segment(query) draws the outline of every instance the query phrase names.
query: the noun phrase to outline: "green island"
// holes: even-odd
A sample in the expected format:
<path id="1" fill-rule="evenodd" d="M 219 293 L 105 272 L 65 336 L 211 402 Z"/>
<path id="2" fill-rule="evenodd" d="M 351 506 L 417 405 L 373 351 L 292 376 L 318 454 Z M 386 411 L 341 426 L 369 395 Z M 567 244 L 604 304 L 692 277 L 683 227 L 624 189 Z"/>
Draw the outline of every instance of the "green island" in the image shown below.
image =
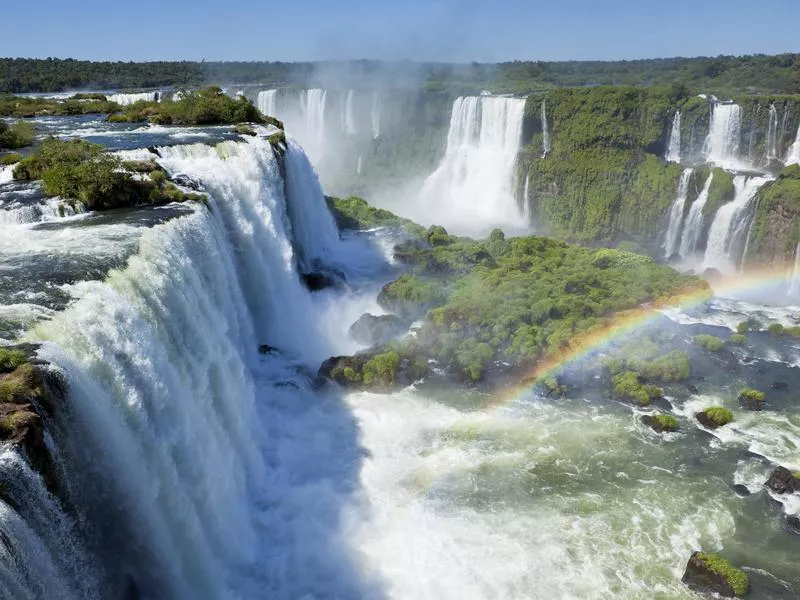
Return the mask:
<path id="1" fill-rule="evenodd" d="M 717 593 L 727 597 L 743 597 L 748 592 L 750 585 L 748 575 L 741 570 L 735 567 L 726 559 L 717 554 L 701 552 L 695 552 L 690 559 L 686 572 L 683 579 L 689 586 L 701 592 Z"/>
<path id="2" fill-rule="evenodd" d="M 383 287 L 378 297 L 379 305 L 410 323 L 416 319 L 422 322 L 416 334 L 354 356 L 329 358 L 320 371 L 342 385 L 387 391 L 427 375 L 433 363 L 451 379 L 470 385 L 488 381 L 503 373 L 524 373 L 540 362 L 566 352 L 585 335 L 604 329 L 621 313 L 668 300 L 678 295 L 708 290 L 707 283 L 693 276 L 682 274 L 647 257 L 615 249 L 593 250 L 538 236 L 507 238 L 497 229 L 485 241 L 451 236 L 442 227 L 412 228 L 415 234 L 394 248 L 395 258 L 407 271 Z M 615 365 L 615 393 L 644 405 L 663 392 L 653 384 L 684 379 L 690 374 L 687 355 L 677 352 Z M 367 206 L 362 200 L 329 200 L 337 221 L 365 229 L 378 223 L 404 225 L 405 221 Z"/>

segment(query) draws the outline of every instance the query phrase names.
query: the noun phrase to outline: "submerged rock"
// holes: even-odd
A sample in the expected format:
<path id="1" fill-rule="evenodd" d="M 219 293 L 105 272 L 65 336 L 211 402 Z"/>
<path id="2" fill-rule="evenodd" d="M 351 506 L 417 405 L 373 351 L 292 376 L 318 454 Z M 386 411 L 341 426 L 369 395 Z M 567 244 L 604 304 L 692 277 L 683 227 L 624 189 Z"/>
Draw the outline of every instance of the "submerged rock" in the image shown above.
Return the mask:
<path id="1" fill-rule="evenodd" d="M 779 465 L 773 472 L 765 484 L 768 488 L 778 494 L 785 494 L 789 493 L 800 492 L 800 474 L 794 473 Z"/>
<path id="2" fill-rule="evenodd" d="M 691 590 L 704 594 L 717 594 L 724 597 L 743 597 L 749 589 L 749 581 L 747 575 L 742 571 L 732 566 L 728 561 L 717 555 L 698 552 L 694 552 L 688 562 L 682 580 Z"/>
<path id="3" fill-rule="evenodd" d="M 349 335 L 357 342 L 368 345 L 381 345 L 400 335 L 406 331 L 406 326 L 404 321 L 395 315 L 380 315 L 376 316 L 365 312 L 350 328 Z"/>

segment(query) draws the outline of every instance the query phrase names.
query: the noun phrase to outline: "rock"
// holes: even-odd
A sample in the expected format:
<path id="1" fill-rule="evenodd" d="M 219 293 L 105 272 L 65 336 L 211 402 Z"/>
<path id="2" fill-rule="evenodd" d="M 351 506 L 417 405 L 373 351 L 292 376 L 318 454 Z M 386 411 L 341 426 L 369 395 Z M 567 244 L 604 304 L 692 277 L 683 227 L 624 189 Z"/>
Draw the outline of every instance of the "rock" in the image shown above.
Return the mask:
<path id="1" fill-rule="evenodd" d="M 708 267 L 703 272 L 702 277 L 708 281 L 716 281 L 721 280 L 722 276 L 721 272 L 717 269 L 712 267 Z"/>
<path id="2" fill-rule="evenodd" d="M 175 175 L 170 178 L 172 182 L 183 187 L 197 191 L 202 191 L 202 185 L 197 181 L 185 174 L 180 173 Z"/>
<path id="3" fill-rule="evenodd" d="M 798 492 L 800 491 L 800 478 L 797 477 L 796 474 L 779 465 L 773 472 L 765 484 L 771 490 L 778 494 L 784 494 Z"/>
<path id="4" fill-rule="evenodd" d="M 260 354 L 278 353 L 279 351 L 278 349 L 272 346 L 265 344 L 261 344 L 263 345 L 259 345 L 259 349 L 258 350 Z"/>
<path id="5" fill-rule="evenodd" d="M 690 384 L 687 385 L 687 390 L 692 394 L 697 394 L 699 393 L 699 389 L 694 385 Z"/>
<path id="6" fill-rule="evenodd" d="M 787 527 L 789 531 L 795 534 L 800 534 L 800 519 L 796 516 L 789 516 L 787 519 Z"/>
<path id="7" fill-rule="evenodd" d="M 754 411 L 761 411 L 765 400 L 765 395 L 760 391 L 752 389 L 743 389 L 738 396 L 738 400 L 741 407 L 747 410 Z"/>
<path id="8" fill-rule="evenodd" d="M 656 415 L 644 415 L 640 418 L 642 422 L 658 433 L 669 432 L 677 431 L 677 421 L 673 416 L 664 414 L 658 414 Z"/>
<path id="9" fill-rule="evenodd" d="M 680 253 L 677 252 L 672 254 L 668 257 L 667 262 L 669 264 L 676 264 L 680 262 L 682 257 L 681 257 Z"/>
<path id="10" fill-rule="evenodd" d="M 346 279 L 343 273 L 330 269 L 318 270 L 305 273 L 301 273 L 301 278 L 306 287 L 313 292 L 322 290 L 328 288 L 337 286 Z"/>
<path id="11" fill-rule="evenodd" d="M 377 316 L 365 313 L 349 328 L 349 335 L 357 342 L 368 345 L 382 345 L 405 332 L 407 328 L 404 321 L 395 315 L 381 315 Z"/>
<path id="12" fill-rule="evenodd" d="M 705 427 L 709 429 L 715 429 L 732 421 L 732 415 L 729 410 L 721 407 L 712 407 L 710 408 L 695 414 L 696 419 Z"/>
<path id="13" fill-rule="evenodd" d="M 783 381 L 776 381 L 771 384 L 771 389 L 780 391 L 784 391 L 788 390 L 788 383 Z"/>
<path id="14" fill-rule="evenodd" d="M 702 594 L 717 594 L 723 597 L 743 597 L 749 588 L 749 582 L 746 574 L 733 566 L 726 560 L 716 555 L 698 552 L 694 552 L 688 562 L 682 580 L 690 589 Z"/>
<path id="15" fill-rule="evenodd" d="M 749 497 L 751 494 L 748 488 L 741 484 L 737 484 L 732 486 L 733 491 L 740 497 L 744 498 L 745 497 Z"/>

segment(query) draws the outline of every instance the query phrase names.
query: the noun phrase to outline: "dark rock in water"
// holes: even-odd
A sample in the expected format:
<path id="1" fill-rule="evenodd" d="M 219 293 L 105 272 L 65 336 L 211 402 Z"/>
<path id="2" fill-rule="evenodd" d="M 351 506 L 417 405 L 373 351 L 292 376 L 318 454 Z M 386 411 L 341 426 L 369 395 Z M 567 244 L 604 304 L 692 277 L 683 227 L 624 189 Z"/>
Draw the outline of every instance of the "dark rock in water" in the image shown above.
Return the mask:
<path id="1" fill-rule="evenodd" d="M 275 353 L 279 353 L 278 349 L 272 346 L 265 344 L 263 344 L 259 346 L 259 353 L 264 354 Z"/>
<path id="2" fill-rule="evenodd" d="M 154 146 L 150 147 L 147 148 L 147 149 L 150 153 L 155 154 L 155 155 L 160 157 L 161 156 L 159 152 L 158 147 Z"/>
<path id="3" fill-rule="evenodd" d="M 680 262 L 681 260 L 681 254 L 676 252 L 669 256 L 667 260 L 668 265 L 669 264 L 675 264 Z"/>
<path id="4" fill-rule="evenodd" d="M 322 290 L 330 287 L 334 287 L 337 283 L 335 279 L 325 274 L 318 272 L 314 272 L 310 273 L 304 273 L 300 275 L 306 287 L 313 292 Z"/>
<path id="5" fill-rule="evenodd" d="M 185 174 L 176 174 L 170 178 L 173 182 L 179 185 L 195 191 L 201 191 L 203 188 L 200 182 L 197 181 Z"/>
<path id="6" fill-rule="evenodd" d="M 738 400 L 741 407 L 747 410 L 754 411 L 761 411 L 765 400 L 765 396 L 761 391 L 750 389 L 746 389 L 739 392 Z"/>
<path id="7" fill-rule="evenodd" d="M 692 394 L 698 394 L 699 392 L 698 388 L 694 385 L 690 384 L 687 385 L 687 390 Z"/>
<path id="8" fill-rule="evenodd" d="M 681 581 L 694 591 L 703 594 L 717 594 L 723 597 L 739 597 L 744 596 L 749 588 L 749 582 L 747 576 L 740 570 L 734 567 L 724 559 L 716 555 L 698 552 L 694 552 L 688 562 Z"/>
<path id="9" fill-rule="evenodd" d="M 788 390 L 788 383 L 783 381 L 776 381 L 771 384 L 771 389 L 780 391 L 784 391 Z"/>
<path id="10" fill-rule="evenodd" d="M 800 478 L 794 473 L 783 467 L 779 466 L 773 472 L 765 484 L 770 489 L 776 493 L 781 494 L 800 492 Z"/>
<path id="11" fill-rule="evenodd" d="M 712 267 L 704 269 L 702 276 L 705 279 L 709 281 L 716 281 L 721 279 L 722 275 L 718 269 Z"/>
<path id="12" fill-rule="evenodd" d="M 642 422 L 658 433 L 669 432 L 677 431 L 677 421 L 672 415 L 659 414 L 657 415 L 644 415 L 640 418 Z"/>
<path id="13" fill-rule="evenodd" d="M 405 332 L 407 328 L 405 322 L 395 315 L 381 315 L 377 316 L 365 313 L 350 327 L 349 332 L 350 336 L 357 342 L 368 345 L 382 345 Z"/>
<path id="14" fill-rule="evenodd" d="M 747 487 L 741 484 L 737 484 L 732 486 L 733 491 L 740 497 L 745 498 L 743 497 L 748 497 L 753 494 L 751 494 Z"/>
<path id="15" fill-rule="evenodd" d="M 796 516 L 789 516 L 787 519 L 787 527 L 791 532 L 796 534 L 800 534 L 800 519 Z"/>

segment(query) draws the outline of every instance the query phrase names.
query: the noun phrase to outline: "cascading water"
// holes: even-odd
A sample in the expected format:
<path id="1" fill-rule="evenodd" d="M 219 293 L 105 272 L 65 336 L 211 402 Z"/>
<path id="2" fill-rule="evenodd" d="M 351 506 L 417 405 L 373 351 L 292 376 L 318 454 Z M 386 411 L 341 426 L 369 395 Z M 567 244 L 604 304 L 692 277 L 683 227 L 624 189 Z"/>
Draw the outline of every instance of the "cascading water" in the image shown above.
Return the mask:
<path id="1" fill-rule="evenodd" d="M 483 96 L 458 98 L 453 105 L 446 154 L 437 170 L 426 180 L 421 195 L 425 218 L 465 232 L 484 231 L 496 226 L 514 227 L 521 225 L 522 217 L 513 188 L 513 174 L 520 145 L 525 99 Z"/>
<path id="2" fill-rule="evenodd" d="M 277 114 L 277 95 L 278 91 L 274 89 L 270 90 L 260 91 L 257 96 L 256 103 L 259 110 L 265 115 L 274 116 Z"/>
<path id="3" fill-rule="evenodd" d="M 790 147 L 787 153 L 785 160 L 786 165 L 800 164 L 800 127 L 799 125 L 795 139 L 794 143 Z"/>
<path id="4" fill-rule="evenodd" d="M 691 255 L 695 252 L 702 232 L 703 224 L 703 209 L 708 199 L 710 188 L 713 178 L 713 170 L 707 178 L 701 191 L 697 198 L 692 204 L 686 218 L 680 244 L 680 253 L 682 257 L 687 257 Z"/>
<path id="5" fill-rule="evenodd" d="M 530 191 L 530 179 L 531 175 L 529 171 L 526 176 L 523 190 L 522 205 L 523 219 L 525 223 L 531 223 L 531 216 L 529 195 Z"/>
<path id="6" fill-rule="evenodd" d="M 378 91 L 374 91 L 372 96 L 371 113 L 371 117 L 372 135 L 373 139 L 379 138 L 381 134 L 381 113 L 380 96 Z"/>
<path id="7" fill-rule="evenodd" d="M 668 143 L 667 152 L 665 158 L 668 162 L 680 163 L 681 158 L 680 154 L 681 150 L 681 112 L 677 111 L 674 117 Z"/>
<path id="8" fill-rule="evenodd" d="M 790 282 L 788 288 L 787 293 L 792 296 L 797 295 L 800 290 L 800 243 L 798 243 L 795 248 L 793 265 Z"/>
<path id="9" fill-rule="evenodd" d="M 140 101 L 152 102 L 159 101 L 161 93 L 157 92 L 145 92 L 141 93 L 126 93 L 112 94 L 107 96 L 107 101 L 114 102 L 122 106 L 128 106 Z"/>
<path id="10" fill-rule="evenodd" d="M 704 155 L 706 160 L 721 166 L 735 166 L 738 160 L 741 134 L 741 109 L 738 104 L 715 102 L 712 108 L 709 133 L 704 146 Z"/>
<path id="11" fill-rule="evenodd" d="M 546 108 L 546 100 L 543 98 L 541 105 L 541 116 L 543 140 L 542 143 L 543 145 L 542 156 L 545 157 L 551 152 L 551 145 Z"/>
<path id="12" fill-rule="evenodd" d="M 663 246 L 664 250 L 664 257 L 669 258 L 677 251 L 680 238 L 681 225 L 683 221 L 685 203 L 688 195 L 689 182 L 693 173 L 693 168 L 688 168 L 683 170 L 681 175 L 675 200 L 674 200 L 670 211 L 668 227 Z"/>
<path id="13" fill-rule="evenodd" d="M 778 158 L 778 114 L 774 104 L 771 104 L 769 110 L 769 116 L 766 141 L 765 146 L 765 153 L 764 162 L 767 163 Z"/>
<path id="14" fill-rule="evenodd" d="M 756 135 L 757 131 L 758 118 L 761 109 L 761 105 L 757 104 L 755 109 L 752 114 L 751 119 L 748 146 L 748 159 L 752 164 L 755 160 L 755 156 L 754 158 Z"/>
<path id="15" fill-rule="evenodd" d="M 704 261 L 705 268 L 712 267 L 724 271 L 735 270 L 740 260 L 751 216 L 750 205 L 760 187 L 768 180 L 761 177 L 748 177 L 740 175 L 734 178 L 735 195 L 733 200 L 719 208 L 709 231 Z"/>
<path id="16" fill-rule="evenodd" d="M 355 135 L 357 132 L 355 110 L 355 91 L 351 89 L 348 92 L 346 96 L 346 100 L 343 106 L 342 115 L 342 132 L 348 135 Z"/>
<path id="17" fill-rule="evenodd" d="M 308 135 L 319 142 L 324 138 L 325 130 L 325 118 L 326 110 L 327 90 L 321 89 L 309 89 L 300 92 L 301 96 L 300 102 L 305 120 L 305 128 Z"/>

